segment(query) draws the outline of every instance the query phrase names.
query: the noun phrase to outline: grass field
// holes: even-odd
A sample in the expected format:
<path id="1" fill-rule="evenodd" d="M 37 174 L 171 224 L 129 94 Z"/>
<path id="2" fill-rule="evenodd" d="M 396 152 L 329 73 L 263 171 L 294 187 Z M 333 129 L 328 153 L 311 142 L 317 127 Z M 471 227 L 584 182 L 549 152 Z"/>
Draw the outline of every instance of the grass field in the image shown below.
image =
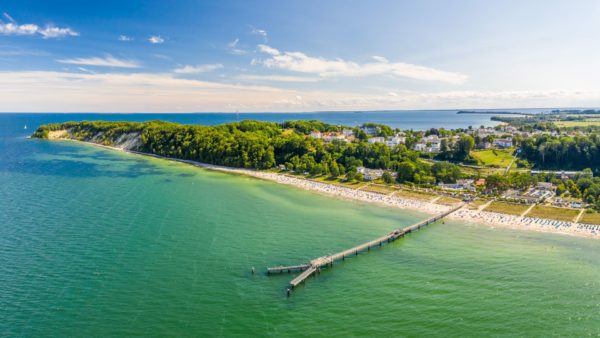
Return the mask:
<path id="1" fill-rule="evenodd" d="M 486 207 L 484 211 L 503 213 L 513 215 L 520 215 L 530 207 L 527 205 L 519 204 L 503 202 L 498 201 L 494 201 L 487 207 Z"/>
<path id="2" fill-rule="evenodd" d="M 486 150 L 473 151 L 469 154 L 478 161 L 482 165 L 500 168 L 506 168 L 511 162 L 514 158 L 512 155 L 512 150 L 501 150 L 490 149 Z"/>
<path id="3" fill-rule="evenodd" d="M 600 126 L 600 120 L 586 120 L 582 121 L 563 121 L 553 122 L 559 127 L 579 127 L 596 126 Z"/>
<path id="4" fill-rule="evenodd" d="M 596 212 L 590 213 L 584 212 L 584 213 L 579 221 L 579 223 L 593 224 L 597 224 L 600 225 L 600 213 Z"/>
<path id="5" fill-rule="evenodd" d="M 341 186 L 355 189 L 365 185 L 367 183 L 363 182 L 359 182 L 355 181 L 347 182 L 343 179 L 332 179 L 324 176 L 320 176 L 320 177 L 311 178 L 311 180 Z"/>
<path id="6" fill-rule="evenodd" d="M 395 195 L 395 196 L 408 198 L 409 199 L 415 199 L 428 201 L 437 196 L 433 194 L 432 194 L 402 190 L 398 190 Z"/>
<path id="7" fill-rule="evenodd" d="M 386 195 L 399 190 L 399 189 L 387 186 L 375 185 L 371 184 L 369 185 L 364 187 L 360 189 L 360 190 L 385 194 L 387 194 Z"/>
<path id="8" fill-rule="evenodd" d="M 452 206 L 456 204 L 461 202 L 461 200 L 459 199 L 454 198 L 445 196 L 442 196 L 442 197 L 435 202 L 435 203 L 445 205 Z"/>
<path id="9" fill-rule="evenodd" d="M 573 221 L 578 214 L 580 210 L 573 209 L 561 208 L 546 206 L 536 205 L 526 216 L 530 217 L 534 217 L 551 219 L 565 221 Z"/>
<path id="10" fill-rule="evenodd" d="M 480 209 L 478 208 L 489 201 L 486 200 L 473 200 L 475 201 L 471 201 L 467 206 L 468 209 L 472 210 L 476 210 Z"/>

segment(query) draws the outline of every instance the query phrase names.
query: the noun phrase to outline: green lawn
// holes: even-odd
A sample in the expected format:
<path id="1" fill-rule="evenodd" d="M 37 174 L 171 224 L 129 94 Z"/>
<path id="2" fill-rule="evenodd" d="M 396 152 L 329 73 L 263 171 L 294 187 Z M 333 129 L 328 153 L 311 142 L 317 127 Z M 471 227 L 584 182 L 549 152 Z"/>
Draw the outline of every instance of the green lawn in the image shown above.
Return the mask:
<path id="1" fill-rule="evenodd" d="M 514 158 L 512 155 L 513 150 L 511 149 L 503 150 L 489 149 L 487 150 L 483 150 L 473 151 L 469 154 L 478 161 L 482 165 L 488 166 L 492 167 L 505 168 L 509 165 Z"/>
<path id="2" fill-rule="evenodd" d="M 399 189 L 390 186 L 378 185 L 371 184 L 364 187 L 360 188 L 360 190 L 384 194 L 390 194 L 390 193 L 398 191 Z"/>
<path id="3" fill-rule="evenodd" d="M 563 121 L 553 122 L 559 127 L 579 127 L 596 126 L 600 126 L 600 121 L 596 120 L 585 120 L 583 121 Z"/>
<path id="4" fill-rule="evenodd" d="M 477 210 L 484 204 L 488 202 L 488 200 L 485 200 L 479 199 L 477 200 L 472 201 L 466 206 L 471 210 Z"/>
<path id="5" fill-rule="evenodd" d="M 408 198 L 409 199 L 413 199 L 424 200 L 428 201 L 438 196 L 435 196 L 437 195 L 421 192 L 412 191 L 404 190 L 398 190 L 395 194 L 395 196 Z"/>
<path id="6" fill-rule="evenodd" d="M 530 217 L 534 217 L 551 219 L 565 221 L 573 221 L 580 211 L 575 209 L 561 208 L 548 206 L 536 205 L 526 216 Z"/>
<path id="7" fill-rule="evenodd" d="M 593 224 L 597 224 L 600 225 L 600 213 L 596 212 L 589 213 L 585 212 L 584 213 L 579 221 L 579 223 Z"/>
<path id="8" fill-rule="evenodd" d="M 490 205 L 486 207 L 484 211 L 494 212 L 507 214 L 514 215 L 520 215 L 530 207 L 528 205 L 512 203 L 503 202 L 497 201 L 493 201 Z"/>
<path id="9" fill-rule="evenodd" d="M 434 202 L 437 204 L 441 204 L 444 205 L 453 206 L 456 204 L 460 203 L 461 201 L 460 199 L 444 196 L 441 197 L 441 198 Z"/>

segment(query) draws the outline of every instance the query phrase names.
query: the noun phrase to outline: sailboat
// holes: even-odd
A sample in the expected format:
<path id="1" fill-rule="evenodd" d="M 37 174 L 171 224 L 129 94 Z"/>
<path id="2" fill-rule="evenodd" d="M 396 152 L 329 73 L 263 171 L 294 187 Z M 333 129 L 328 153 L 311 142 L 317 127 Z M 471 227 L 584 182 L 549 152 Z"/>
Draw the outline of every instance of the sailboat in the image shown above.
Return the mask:
<path id="1" fill-rule="evenodd" d="M 24 130 L 27 130 L 27 125 L 25 125 L 24 128 Z"/>

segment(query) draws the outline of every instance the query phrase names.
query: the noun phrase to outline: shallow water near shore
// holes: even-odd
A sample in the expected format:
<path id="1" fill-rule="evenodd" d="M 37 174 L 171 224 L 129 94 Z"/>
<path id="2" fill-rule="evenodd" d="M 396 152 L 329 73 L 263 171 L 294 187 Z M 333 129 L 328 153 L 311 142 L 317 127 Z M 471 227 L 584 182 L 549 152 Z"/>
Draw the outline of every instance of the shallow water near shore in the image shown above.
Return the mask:
<path id="1" fill-rule="evenodd" d="M 600 241 L 568 236 L 501 229 L 452 221 L 435 224 L 384 247 L 341 262 L 299 287 L 288 299 L 284 289 L 294 274 L 267 276 L 262 273 L 266 266 L 298 263 L 351 246 L 424 218 L 424 214 L 338 199 L 243 176 L 213 172 L 178 163 L 128 154 L 76 143 L 27 140 L 20 135 L 4 133 L 0 147 L 0 334 L 10 336 L 121 336 L 125 335 L 180 336 L 467 336 L 500 335 L 540 336 L 555 335 L 580 336 L 600 333 Z M 253 276 L 249 270 L 253 265 L 259 272 Z"/>

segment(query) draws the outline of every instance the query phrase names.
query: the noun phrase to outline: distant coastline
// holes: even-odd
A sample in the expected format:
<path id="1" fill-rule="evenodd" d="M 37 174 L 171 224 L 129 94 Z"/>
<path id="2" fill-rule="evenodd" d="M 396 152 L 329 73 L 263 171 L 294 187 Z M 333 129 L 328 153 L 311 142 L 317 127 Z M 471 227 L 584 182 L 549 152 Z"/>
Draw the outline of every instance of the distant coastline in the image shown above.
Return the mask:
<path id="1" fill-rule="evenodd" d="M 456 113 L 457 114 L 473 114 L 494 115 L 521 115 L 526 116 L 535 115 L 537 114 L 531 113 L 521 112 L 501 111 L 473 111 L 461 110 Z"/>

